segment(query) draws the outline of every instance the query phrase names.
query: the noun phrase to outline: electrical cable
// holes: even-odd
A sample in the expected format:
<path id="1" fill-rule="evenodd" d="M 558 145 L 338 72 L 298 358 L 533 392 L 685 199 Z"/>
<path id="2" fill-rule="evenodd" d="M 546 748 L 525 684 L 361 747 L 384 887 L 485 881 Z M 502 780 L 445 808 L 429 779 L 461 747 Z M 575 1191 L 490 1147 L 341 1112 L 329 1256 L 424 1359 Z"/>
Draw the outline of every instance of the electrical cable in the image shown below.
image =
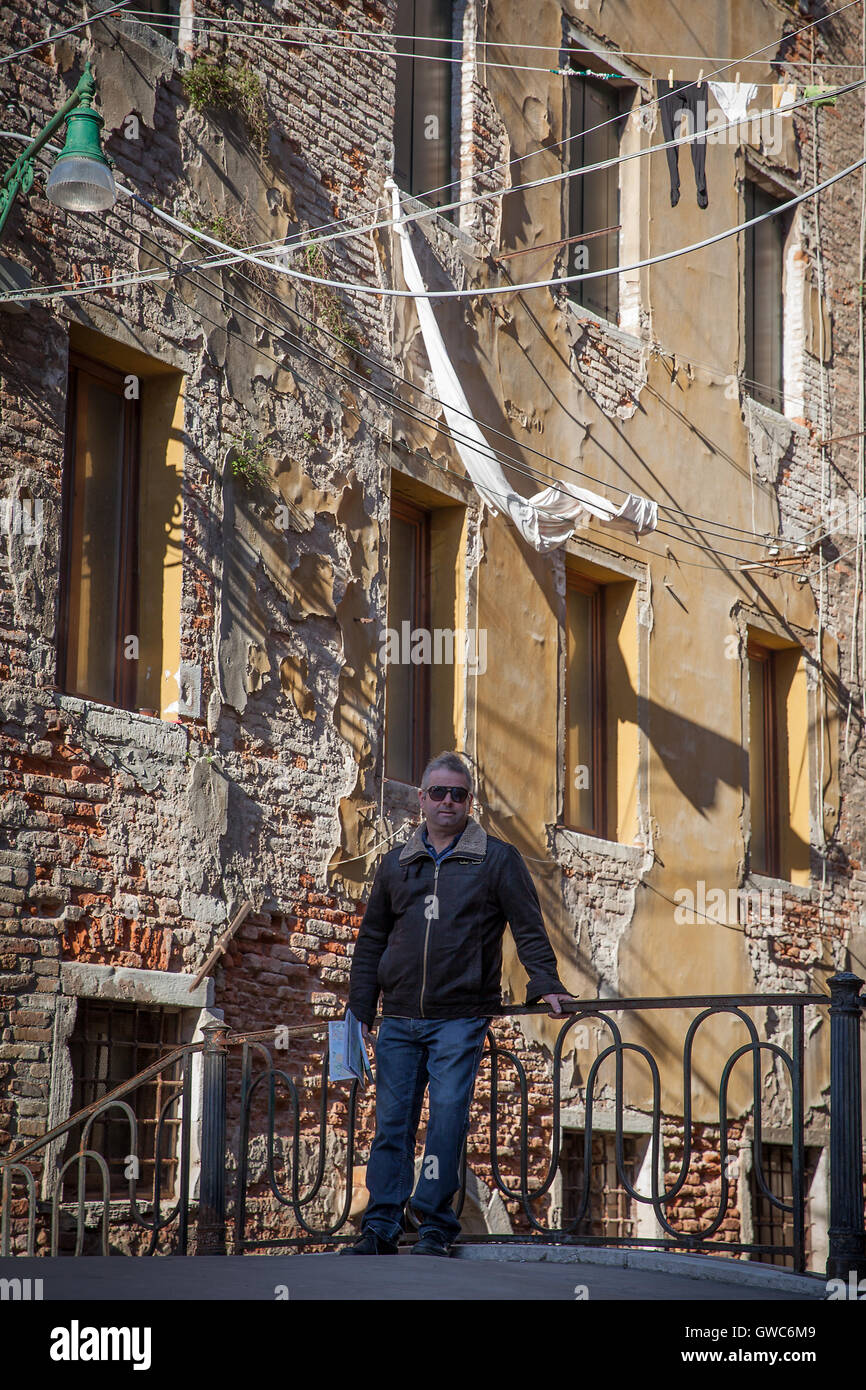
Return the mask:
<path id="1" fill-rule="evenodd" d="M 368 393 L 379 403 L 399 410 L 409 417 L 434 429 L 447 438 L 454 438 L 454 433 L 431 419 L 411 406 L 336 364 L 334 360 L 318 350 L 303 346 L 299 339 L 290 345 L 321 367 L 327 368 L 349 384 Z M 226 298 L 232 301 L 232 312 L 245 319 L 255 327 L 274 333 L 274 323 L 254 316 L 250 311 L 250 306 L 238 307 L 238 297 L 228 292 L 197 285 L 195 281 L 190 281 L 195 286 L 201 288 L 212 297 L 224 302 Z M 699 549 L 716 557 L 723 557 L 742 562 L 744 557 L 708 546 L 684 536 L 677 536 L 658 527 L 654 534 Z M 491 455 L 536 482 L 545 482 L 549 485 L 562 490 L 559 480 L 540 475 L 522 466 L 514 459 L 498 457 L 491 448 Z M 191 271 L 188 265 L 160 247 L 161 252 L 177 262 L 179 273 L 189 279 L 193 273 L 202 276 L 202 272 Z M 281 337 L 288 340 L 294 337 L 290 330 L 279 330 Z M 278 366 L 284 365 L 272 358 Z M 262 352 L 261 348 L 256 347 L 255 351 Z M 147 236 L 156 245 L 154 238 Z"/>
<path id="2" fill-rule="evenodd" d="M 598 173 L 653 154 L 694 143 L 700 133 L 692 132 L 601 161 L 500 188 L 433 206 L 425 206 L 405 213 L 400 222 L 408 224 L 491 201 L 515 192 L 521 192 Z M 327 232 L 329 227 L 344 225 L 348 219 L 307 230 L 293 240 L 262 244 L 263 247 L 273 247 L 273 255 L 283 256 L 314 241 L 319 247 L 336 240 L 342 242 L 395 226 L 393 216 L 387 217 L 342 231 Z M 736 127 L 769 117 L 777 118 L 778 112 L 768 109 L 743 118 L 727 121 L 716 128 L 714 133 L 721 134 Z M 865 87 L 866 79 L 858 80 L 837 89 L 837 95 L 842 96 Z M 803 98 L 785 109 L 789 112 L 815 107 L 810 99 Z M 402 195 L 417 203 L 428 195 Z M 443 186 L 443 190 L 453 187 L 453 183 Z M 535 248 L 525 248 L 527 254 Z"/>
<path id="3" fill-rule="evenodd" d="M 822 16 L 797 30 L 795 30 L 772 43 L 767 44 L 748 55 L 744 55 L 741 59 L 733 60 L 728 64 L 709 74 L 707 80 L 708 80 L 731 67 L 735 67 L 738 62 L 746 62 L 756 58 L 758 54 L 766 53 L 767 49 L 778 48 L 781 43 L 786 42 L 795 37 L 809 30 L 813 29 L 820 24 L 826 22 L 858 4 L 862 4 L 862 0 L 848 0 L 848 2 L 837 10 L 828 15 Z M 589 134 L 601 129 L 612 122 L 618 120 L 620 117 L 615 117 L 608 121 L 602 122 L 598 125 L 580 133 L 566 138 L 564 140 L 551 145 L 547 145 L 543 148 L 547 150 L 564 147 L 576 138 L 582 138 Z M 493 172 L 498 169 L 507 170 L 526 159 L 531 157 L 539 151 L 533 151 L 525 155 L 520 156 L 503 164 L 493 165 Z M 427 193 L 415 195 L 417 197 L 428 197 L 435 193 L 443 191 L 453 185 L 450 184 L 441 186 L 439 189 L 427 190 Z M 657 106 L 663 98 L 656 98 L 647 103 L 643 104 L 639 109 L 646 110 L 653 106 Z M 343 219 L 313 230 L 323 230 L 330 226 L 331 227 L 345 224 L 348 219 Z M 443 210 L 435 208 L 414 216 L 435 215 Z M 514 191 L 525 186 L 534 186 L 532 185 L 516 185 L 506 190 L 502 190 L 502 192 Z M 78 27 L 87 27 L 85 26 L 93 21 L 89 20 L 81 23 Z M 45 43 L 53 41 L 53 37 L 58 37 L 58 35 L 46 37 Z M 14 53 L 7 56 L 6 61 L 18 55 Z M 482 195 L 478 200 L 483 200 L 492 195 Z M 659 146 L 649 147 L 652 149 L 659 149 L 663 146 Z M 697 83 L 693 83 L 686 86 L 693 86 L 698 85 Z M 734 122 L 730 124 L 739 124 L 742 122 Z M 468 201 L 472 202 L 477 201 L 473 199 Z M 411 220 L 407 216 L 406 221 Z M 803 103 L 797 103 L 798 106 Z M 35 45 L 38 47 L 43 45 Z M 100 12 L 103 14 L 107 12 Z"/>
<path id="4" fill-rule="evenodd" d="M 820 193 L 866 164 L 866 157 L 862 157 L 823 182 L 760 214 L 695 243 L 616 267 L 504 286 L 481 286 L 463 290 L 427 291 L 423 297 L 430 300 L 474 299 L 490 297 L 494 295 L 524 293 L 534 289 L 551 288 L 598 278 L 605 278 L 662 263 L 707 248 L 762 222 L 786 212 Z M 221 251 L 290 279 L 338 290 L 377 297 L 412 299 L 416 297 L 412 292 L 314 276 L 241 251 L 208 234 L 190 227 L 129 190 L 123 192 L 145 204 L 158 218 L 196 240 L 203 241 Z M 45 297 L 61 297 L 70 291 L 54 291 L 46 295 L 40 291 L 25 290 L 9 292 L 0 297 L 0 302 L 33 302 Z M 134 284 L 134 280 L 114 282 L 117 287 L 129 282 Z"/>
<path id="5" fill-rule="evenodd" d="M 248 33 L 245 29 L 239 27 L 236 32 L 242 38 L 278 44 L 295 49 L 305 49 L 313 53 L 346 53 L 352 56 L 370 56 L 462 66 L 464 57 L 427 53 L 392 53 L 377 47 L 361 47 L 352 42 L 328 42 L 312 38 L 277 37 L 271 34 Z M 502 69 L 514 72 L 528 72 L 604 79 L 622 74 L 592 69 L 553 68 L 522 63 L 492 61 L 486 56 L 483 60 L 485 68 Z M 145 21 L 154 30 L 172 33 L 177 29 L 177 22 L 170 17 L 154 16 Z M 206 29 L 215 23 L 207 17 L 191 16 L 186 22 L 194 33 L 195 26 Z M 461 42 L 457 40 L 415 37 L 414 43 Z M 385 41 L 401 42 L 409 37 L 389 33 L 379 36 Z M 780 84 L 768 82 L 749 82 L 751 86 L 770 89 Z M 365 36 L 357 31 L 345 31 L 345 39 L 352 39 Z M 133 11 L 128 18 L 137 23 L 141 22 Z M 588 60 L 596 56 L 592 50 L 586 49 Z M 576 49 L 571 51 L 572 57 L 585 50 Z M 650 81 L 655 74 L 646 74 Z M 765 60 L 761 66 L 770 66 Z M 235 21 L 241 25 L 247 21 Z"/>
<path id="6" fill-rule="evenodd" d="M 511 456 L 499 454 L 491 448 L 490 456 L 510 466 L 532 478 L 536 482 L 541 481 L 549 484 L 556 485 L 558 480 L 538 472 L 525 469 L 518 460 L 514 460 Z M 138 276 L 130 277 L 126 280 L 120 280 L 114 279 L 102 282 L 91 287 L 95 293 L 104 290 L 113 291 L 129 283 L 137 283 L 143 279 L 160 278 L 167 278 L 165 271 Z M 555 460 L 528 445 L 524 446 L 518 446 L 537 454 L 560 467 L 597 484 L 597 480 L 590 475 L 584 473 L 580 470 L 567 465 L 560 464 Z M 747 544 L 767 546 L 773 542 L 769 538 L 757 536 L 753 539 L 740 540 L 740 544 Z M 123 192 L 153 211 L 157 211 L 144 199 L 129 190 L 122 189 Z M 416 412 L 414 418 L 431 425 L 438 430 L 438 424 L 422 412 Z M 67 292 L 77 297 L 81 296 L 84 286 L 79 285 L 71 287 Z M 691 515 L 680 509 L 674 509 L 665 504 L 659 504 L 666 510 L 676 512 L 682 515 L 687 515 L 691 521 Z M 368 389 L 366 382 L 359 378 L 355 378 L 354 384 L 361 389 Z M 607 485 L 614 490 L 627 494 L 628 490 L 613 484 Z M 741 560 L 743 557 L 720 551 L 719 554 L 724 554 L 729 558 Z M 740 528 L 731 528 L 725 523 L 718 523 L 726 526 L 726 529 L 735 529 L 744 536 L 748 534 Z M 721 539 L 735 539 L 732 537 L 718 536 L 718 532 L 714 531 L 710 533 Z M 697 518 L 711 526 L 712 522 L 707 518 Z M 501 435 L 502 431 L 497 431 L 491 426 L 487 426 L 491 431 Z M 406 409 L 405 403 L 401 401 L 398 408 L 402 410 Z M 684 543 L 695 545 L 700 543 L 688 540 Z M 389 402 L 392 406 L 397 402 L 395 397 Z M 460 440 L 460 434 L 453 436 L 456 440 Z M 401 383 L 412 386 L 401 378 Z M 190 268 L 190 263 L 181 263 Z M 701 547 L 711 551 L 712 547 Z M 674 524 L 682 526 L 682 523 L 674 522 Z M 428 396 L 431 393 L 423 393 Z M 396 373 L 391 374 L 396 377 Z M 509 437 L 503 435 L 506 439 Z M 244 257 L 240 259 L 248 259 Z M 372 361 L 375 359 L 367 359 Z M 675 539 L 677 537 L 669 537 Z M 435 400 L 435 397 L 430 397 Z"/>
<path id="7" fill-rule="evenodd" d="M 421 219 L 504 196 L 510 192 L 522 191 L 603 171 L 637 158 L 693 142 L 698 137 L 696 132 L 675 138 L 670 141 L 652 145 L 603 161 L 518 184 L 494 190 L 439 206 L 404 213 L 401 222 L 405 225 Z M 313 239 L 312 232 L 307 231 L 293 241 L 282 240 L 245 248 L 224 248 L 242 257 L 254 250 L 262 250 L 263 256 L 267 254 L 283 258 L 294 250 L 303 248 Z M 392 216 L 342 232 L 313 238 L 320 246 L 333 240 L 344 241 L 395 225 Z M 779 114 L 771 111 L 766 111 L 738 120 L 730 121 L 717 128 L 719 133 L 748 122 Z M 845 95 L 864 86 L 866 78 L 837 89 L 838 95 Z M 587 272 L 584 277 L 573 278 L 591 278 L 600 274 L 622 273 L 636 267 L 617 267 L 605 272 Z M 302 279 L 302 273 L 284 265 L 278 268 L 280 273 L 290 273 Z M 791 111 L 813 104 L 804 98 L 787 109 Z M 391 296 L 395 292 L 382 289 L 378 292 Z M 342 286 L 349 286 L 352 282 L 333 282 Z M 158 215 L 169 216 L 155 208 Z M 187 232 L 186 224 L 178 224 Z M 524 286 L 514 286 L 515 290 L 521 290 Z M 212 244 L 223 245 L 210 239 Z M 776 209 L 772 213 L 762 215 L 775 215 Z M 499 292 L 495 289 L 488 292 Z"/>
<path id="8" fill-rule="evenodd" d="M 340 367 L 323 350 L 304 345 L 303 340 L 289 329 L 281 329 L 282 336 L 297 350 L 308 356 L 319 366 L 335 372 L 347 384 L 370 395 L 381 405 L 397 410 L 455 443 L 463 441 L 464 437 L 460 432 L 451 430 L 419 408 L 404 401 L 385 388 L 374 385 L 365 378 L 345 367 Z M 565 493 L 560 479 L 529 468 L 519 460 L 497 451 L 488 444 L 488 454 L 491 459 L 507 466 L 537 484 L 541 483 Z M 703 550 L 742 562 L 744 557 L 704 545 L 685 536 L 677 536 L 657 528 L 657 534 Z M 273 322 L 258 317 L 252 318 L 248 304 L 242 309 L 237 308 L 237 296 L 229 294 L 229 298 L 235 302 L 233 310 L 259 328 L 273 332 Z M 177 265 L 178 273 L 188 276 L 196 268 L 160 248 Z M 567 465 L 558 465 L 567 471 L 573 472 L 599 486 L 597 479 Z M 741 544 L 768 545 L 769 541 L 763 538 L 738 542 Z M 274 296 L 268 296 L 285 311 L 289 307 Z M 247 282 L 253 284 L 239 270 L 234 272 Z M 689 517 L 689 523 L 695 531 L 701 529 Z M 737 537 L 721 536 L 717 538 L 730 542 Z M 685 530 L 685 524 L 677 521 L 669 522 Z M 624 491 L 613 484 L 603 485 L 617 491 Z M 145 233 L 149 241 L 158 246 L 154 238 Z M 542 455 L 556 465 L 558 461 Z M 499 496 L 498 491 L 491 489 L 494 496 Z M 713 537 L 719 534 L 711 530 Z"/>
<path id="9" fill-rule="evenodd" d="M 119 2 L 111 7 L 62 30 L 48 36 L 38 41 L 4 56 L 0 57 L 0 66 L 32 52 L 91 25 L 96 22 L 125 9 L 130 0 L 119 0 Z"/>
<path id="10" fill-rule="evenodd" d="M 258 21 L 241 18 L 193 15 L 189 17 L 189 22 L 207 25 L 222 25 L 232 28 L 249 27 L 255 29 L 297 29 L 340 36 L 461 45 L 462 39 L 416 34 L 402 35 L 383 30 L 353 30 L 303 22 L 294 23 L 285 21 Z M 634 51 L 617 49 L 611 51 L 611 56 L 661 58 L 665 60 L 726 63 L 731 66 L 748 62 L 765 66 L 782 64 L 799 65 L 798 60 L 775 60 L 731 58 L 717 55 Z M 568 44 L 544 45 L 528 42 L 515 42 L 475 39 L 476 46 L 561 53 Z M 152 11 L 131 9 L 126 12 L 146 23 L 153 19 L 171 21 L 171 17 L 154 16 Z M 859 68 L 864 64 L 831 64 L 820 62 L 809 66 Z M 597 51 L 586 47 L 586 52 L 594 56 Z M 778 42 L 784 42 L 788 36 L 784 36 Z M 578 45 L 580 51 L 584 51 L 583 45 Z"/>
<path id="11" fill-rule="evenodd" d="M 687 517 L 689 523 L 699 523 L 710 528 L 710 534 L 727 541 L 736 540 L 737 536 L 720 535 L 713 527 L 721 526 L 746 538 L 739 543 L 766 546 L 774 543 L 774 538 L 760 536 L 725 522 L 715 521 L 674 507 L 670 504 L 659 503 L 660 509 L 675 516 L 680 515 Z M 519 448 L 598 486 L 598 479 L 571 465 L 561 463 L 552 457 L 528 444 L 520 445 L 510 436 L 490 425 L 479 421 L 485 429 Z M 534 481 L 556 485 L 559 480 L 543 473 L 525 469 L 519 461 L 488 445 L 490 458 L 523 472 Z M 429 392 L 400 376 L 386 365 L 355 348 L 356 355 L 395 379 L 401 385 L 406 386 L 431 400 L 438 406 L 442 403 Z M 256 284 L 257 290 L 281 308 L 287 309 L 335 342 L 343 342 L 339 335 L 332 333 L 321 324 L 316 324 L 296 308 L 290 309 L 278 296 Z M 182 261 L 164 248 L 160 248 L 186 273 L 193 270 L 222 267 L 228 263 L 223 260 Z M 445 430 L 435 418 L 413 406 L 413 418 L 456 440 L 462 440 L 465 436 Z M 173 273 L 169 268 L 161 272 L 149 273 L 135 278 L 134 283 L 147 283 L 170 278 Z M 113 292 L 125 283 L 112 279 L 100 283 L 92 292 Z M 354 373 L 343 377 L 357 388 L 364 390 L 370 389 L 368 381 Z M 406 403 L 392 393 L 388 393 L 386 404 L 409 413 Z M 629 490 L 613 483 L 603 484 L 609 489 L 629 496 Z M 129 230 L 137 230 L 157 247 L 159 243 L 150 235 L 134 227 L 133 222 L 128 222 Z M 130 192 L 131 197 L 149 207 L 147 201 Z M 683 523 L 674 520 L 672 524 L 683 527 Z M 241 275 L 243 279 L 252 284 L 248 277 Z M 465 415 L 462 411 L 456 410 L 458 414 Z M 242 274 L 236 268 L 234 273 Z"/>
<path id="12" fill-rule="evenodd" d="M 862 0 L 849 0 L 846 4 L 826 15 L 822 16 L 780 38 L 722 66 L 706 76 L 708 81 L 731 68 L 736 68 L 738 64 L 756 60 L 758 55 L 775 48 L 862 3 Z M 596 132 L 618 121 L 621 117 L 615 116 L 583 131 L 557 142 L 546 144 L 540 149 L 491 166 L 490 173 L 505 173 L 513 167 L 542 152 L 563 148 L 574 140 Z M 447 191 L 454 185 L 451 183 L 413 195 L 418 199 L 429 198 L 438 193 Z M 338 219 L 310 230 L 310 234 L 320 231 L 326 231 L 346 224 L 349 219 Z M 638 111 L 647 111 L 659 105 L 663 97 L 657 97 L 639 106 Z M 441 212 L 442 208 L 431 208 L 417 216 L 433 216 Z M 515 185 L 506 191 L 515 191 L 525 185 Z M 680 91 L 699 84 L 695 83 L 686 84 Z M 654 146 L 659 150 L 663 146 Z"/>

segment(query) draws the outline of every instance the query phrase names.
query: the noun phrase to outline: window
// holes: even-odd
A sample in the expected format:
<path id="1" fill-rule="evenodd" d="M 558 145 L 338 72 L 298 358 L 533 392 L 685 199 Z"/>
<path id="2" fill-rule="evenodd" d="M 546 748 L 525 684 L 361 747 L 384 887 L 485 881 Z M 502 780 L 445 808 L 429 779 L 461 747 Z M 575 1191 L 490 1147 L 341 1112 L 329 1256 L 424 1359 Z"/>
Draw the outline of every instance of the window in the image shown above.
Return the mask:
<path id="1" fill-rule="evenodd" d="M 154 28 L 170 41 L 177 42 L 178 35 L 180 0 L 137 0 L 134 10 L 136 18 Z"/>
<path id="2" fill-rule="evenodd" d="M 71 1114 L 90 1104 L 140 1072 L 181 1042 L 181 1012 L 180 1008 L 142 1006 L 82 998 L 78 1001 L 75 1025 L 69 1043 L 73 1081 Z M 172 1196 L 177 1178 L 180 1080 L 179 1063 L 139 1087 L 125 1098 L 135 1114 L 138 1128 L 138 1195 L 143 1198 L 152 1197 L 156 1159 L 156 1142 L 159 1117 L 164 1116 L 160 1149 L 162 1194 Z M 108 1165 L 110 1196 L 128 1196 L 130 1179 L 126 1176 L 130 1146 L 130 1124 L 119 1108 L 106 1111 L 92 1126 L 88 1147 L 102 1155 Z M 86 1163 L 86 1191 L 89 1196 L 102 1196 L 102 1178 L 96 1163 Z M 65 1179 L 67 1201 L 77 1188 L 77 1165 L 70 1166 Z M 76 1152 L 80 1141 L 79 1126 L 70 1131 L 65 1158 Z"/>
<path id="3" fill-rule="evenodd" d="M 808 719 L 806 681 L 801 649 L 783 644 L 767 634 L 761 634 L 762 641 L 751 635 L 747 644 L 749 708 L 748 712 L 749 746 L 750 843 L 749 870 L 772 877 L 809 882 L 809 794 Z"/>
<path id="4" fill-rule="evenodd" d="M 565 696 L 563 817 L 566 827 L 597 837 L 632 844 L 638 835 L 638 778 L 639 744 L 637 716 L 638 646 L 637 585 L 593 563 L 566 569 L 565 635 Z"/>
<path id="5" fill-rule="evenodd" d="M 565 813 L 567 824 L 592 835 L 603 836 L 606 830 L 605 798 L 606 778 L 605 755 L 604 631 L 603 616 L 604 592 L 602 586 L 569 571 L 567 578 L 566 611 L 567 615 L 566 734 L 567 767 Z"/>
<path id="6" fill-rule="evenodd" d="M 781 213 L 745 230 L 745 375 L 748 392 L 753 398 L 777 411 L 782 411 L 784 402 L 783 357 L 783 281 L 785 244 L 790 224 L 788 216 Z M 782 201 L 753 181 L 747 180 L 745 186 L 745 216 L 750 220 L 778 207 Z"/>
<path id="7" fill-rule="evenodd" d="M 750 1175 L 753 1231 L 753 1244 L 780 1247 L 793 1245 L 793 1213 L 784 1211 L 772 1203 L 761 1188 L 754 1163 Z M 791 1145 L 761 1143 L 761 1169 L 765 1185 L 773 1196 L 791 1205 L 793 1201 L 793 1158 Z M 811 1225 L 809 1214 L 808 1194 L 820 1156 L 820 1148 L 806 1148 L 804 1152 L 804 1191 L 806 1198 L 805 1225 L 806 1247 L 806 1265 L 810 1265 Z M 765 1253 L 754 1256 L 757 1261 L 792 1268 L 794 1263 L 792 1255 Z"/>
<path id="8" fill-rule="evenodd" d="M 76 324 L 70 328 L 70 358 L 64 486 L 64 519 L 59 602 L 57 682 L 65 692 L 102 703 L 166 715 L 177 712 L 183 543 L 184 378 L 179 371 Z"/>
<path id="9" fill-rule="evenodd" d="M 617 1170 L 615 1136 L 594 1135 L 592 1139 L 588 1206 L 584 1216 L 575 1228 L 574 1234 L 610 1238 L 627 1238 L 635 1235 L 635 1216 L 633 1199 L 622 1185 Z M 584 1153 L 585 1137 L 583 1131 L 565 1130 L 562 1135 L 560 1166 L 563 1196 L 562 1225 L 570 1225 L 581 1208 L 584 1193 L 585 1173 Z M 623 1171 L 631 1186 L 635 1187 L 645 1142 L 635 1136 L 623 1135 Z"/>
<path id="10" fill-rule="evenodd" d="M 122 372 L 73 354 L 70 370 L 66 462 L 67 491 L 64 582 L 61 595 L 62 614 L 61 683 L 68 693 L 127 708 L 134 706 L 138 668 L 127 639 L 138 634 L 138 598 L 137 521 L 140 426 L 139 399 L 127 399 Z"/>
<path id="11" fill-rule="evenodd" d="M 401 190 L 409 194 L 430 195 L 426 200 L 435 207 L 451 201 L 451 107 L 452 73 L 459 70 L 457 45 L 452 43 L 452 0 L 397 0 L 396 24 L 396 42 L 396 81 L 394 135 L 394 178 Z"/>
<path id="12" fill-rule="evenodd" d="M 430 513 L 400 497 L 394 496 L 391 503 L 391 523 L 388 589 L 388 627 L 392 645 L 386 673 L 386 731 L 385 748 L 386 776 L 416 786 L 430 754 L 429 724 L 430 720 L 431 661 L 412 659 L 424 655 L 420 643 L 415 646 L 415 633 L 430 633 Z"/>
<path id="13" fill-rule="evenodd" d="M 619 264 L 620 198 L 619 165 L 568 180 L 568 274 L 606 269 Z M 617 158 L 633 88 L 619 79 L 601 81 L 588 78 L 572 78 L 569 82 L 570 106 L 570 168 L 575 169 Z M 569 288 L 575 302 L 613 323 L 617 322 L 619 309 L 618 276 L 612 275 L 574 283 Z M 581 69 L 586 66 L 587 53 L 580 49 L 572 59 L 572 66 Z M 594 57 L 592 66 L 598 66 Z"/>
<path id="14" fill-rule="evenodd" d="M 750 862 L 752 869 L 774 877 L 778 876 L 778 831 L 779 825 L 777 743 L 775 669 L 772 653 L 754 642 L 748 646 L 750 705 L 750 788 L 751 810 L 751 849 Z"/>

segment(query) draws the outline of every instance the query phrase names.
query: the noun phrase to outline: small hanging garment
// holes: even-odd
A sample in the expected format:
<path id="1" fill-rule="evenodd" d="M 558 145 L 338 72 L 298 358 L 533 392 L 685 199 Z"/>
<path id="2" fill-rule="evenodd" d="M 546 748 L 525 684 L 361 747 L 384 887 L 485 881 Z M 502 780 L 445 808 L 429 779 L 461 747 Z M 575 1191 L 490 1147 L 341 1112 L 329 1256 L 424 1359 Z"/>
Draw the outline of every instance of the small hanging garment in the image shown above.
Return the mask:
<path id="1" fill-rule="evenodd" d="M 709 87 L 729 122 L 739 122 L 746 119 L 748 107 L 757 95 L 757 85 L 752 83 L 732 83 L 709 81 Z"/>
<path id="2" fill-rule="evenodd" d="M 695 175 L 698 207 L 705 208 L 709 205 L 705 172 L 706 144 L 707 83 L 676 82 L 669 84 L 665 79 L 656 79 L 663 134 L 665 142 L 675 139 L 675 123 L 685 114 L 687 133 L 695 136 L 690 146 Z M 671 207 L 677 206 L 680 195 L 680 184 L 677 147 L 668 147 L 666 151 L 670 180 Z"/>

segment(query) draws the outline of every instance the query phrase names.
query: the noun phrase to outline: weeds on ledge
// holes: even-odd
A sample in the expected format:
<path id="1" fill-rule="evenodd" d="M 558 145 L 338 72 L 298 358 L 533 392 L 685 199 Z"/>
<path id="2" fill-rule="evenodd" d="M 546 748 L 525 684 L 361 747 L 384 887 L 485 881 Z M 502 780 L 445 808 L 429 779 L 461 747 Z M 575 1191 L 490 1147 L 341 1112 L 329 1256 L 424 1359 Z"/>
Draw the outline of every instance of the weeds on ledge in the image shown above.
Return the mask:
<path id="1" fill-rule="evenodd" d="M 199 54 L 190 68 L 181 74 L 180 80 L 185 94 L 192 108 L 205 113 L 215 110 L 239 110 L 252 140 L 260 155 L 264 156 L 267 149 L 270 124 L 259 75 L 247 66 L 234 67 L 217 63 Z"/>

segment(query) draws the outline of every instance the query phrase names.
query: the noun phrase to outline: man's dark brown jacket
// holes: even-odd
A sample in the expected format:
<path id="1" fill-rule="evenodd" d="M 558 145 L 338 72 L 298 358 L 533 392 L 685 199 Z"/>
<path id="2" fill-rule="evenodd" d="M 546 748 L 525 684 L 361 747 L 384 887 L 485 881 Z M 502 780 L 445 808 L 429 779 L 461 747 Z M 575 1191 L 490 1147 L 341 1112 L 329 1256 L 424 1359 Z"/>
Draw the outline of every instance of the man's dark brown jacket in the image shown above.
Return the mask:
<path id="1" fill-rule="evenodd" d="M 373 1022 L 381 989 L 385 1016 L 440 1019 L 494 1015 L 501 1007 L 502 935 L 509 924 L 520 959 L 529 976 L 526 1004 L 535 1003 L 546 993 L 568 993 L 558 977 L 556 959 L 546 933 L 536 890 L 522 857 L 515 848 L 485 832 L 471 817 L 453 851 L 437 865 L 418 828 L 403 847 L 387 852 L 379 865 L 354 951 L 348 1009 L 369 1027 Z"/>

